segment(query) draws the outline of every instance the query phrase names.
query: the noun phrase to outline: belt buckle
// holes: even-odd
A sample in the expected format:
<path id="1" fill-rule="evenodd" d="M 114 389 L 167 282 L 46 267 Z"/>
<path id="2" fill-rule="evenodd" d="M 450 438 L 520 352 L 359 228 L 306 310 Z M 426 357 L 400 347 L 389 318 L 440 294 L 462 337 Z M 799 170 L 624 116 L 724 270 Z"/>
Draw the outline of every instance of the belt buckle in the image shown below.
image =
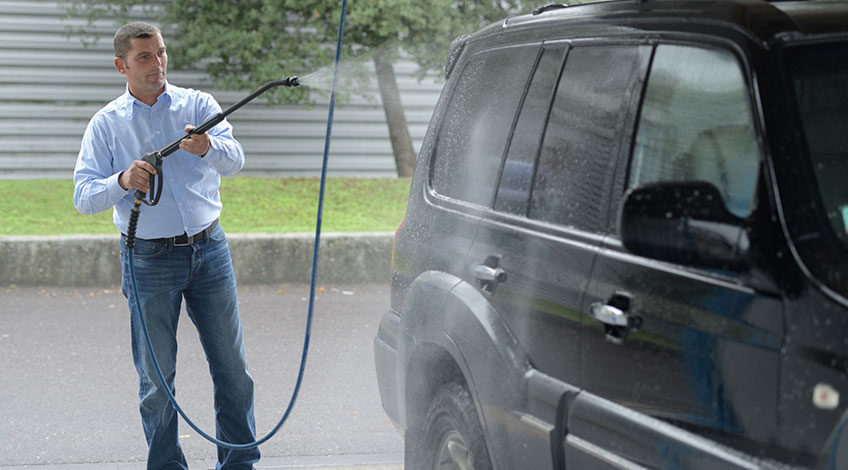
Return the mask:
<path id="1" fill-rule="evenodd" d="M 178 237 L 174 237 L 174 241 L 173 245 L 176 247 L 191 246 L 193 243 L 195 236 L 186 236 L 186 243 L 178 243 L 177 240 Z"/>

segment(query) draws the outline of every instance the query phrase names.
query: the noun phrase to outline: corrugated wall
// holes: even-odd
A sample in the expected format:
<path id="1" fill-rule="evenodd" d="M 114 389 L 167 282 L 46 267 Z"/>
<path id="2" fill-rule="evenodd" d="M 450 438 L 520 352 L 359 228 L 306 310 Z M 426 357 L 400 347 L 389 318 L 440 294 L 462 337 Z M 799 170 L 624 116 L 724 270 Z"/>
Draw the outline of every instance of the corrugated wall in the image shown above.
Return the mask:
<path id="1" fill-rule="evenodd" d="M 84 47 L 78 37 L 68 37 L 68 30 L 85 25 L 85 19 L 68 17 L 64 2 L 0 0 L 0 178 L 70 177 L 79 149 L 80 139 L 90 117 L 102 106 L 125 91 L 125 78 L 114 69 L 111 37 L 116 27 L 111 19 L 94 24 L 100 39 L 95 46 Z M 259 176 L 294 175 L 319 175 L 328 107 L 322 101 L 310 109 L 293 106 L 267 106 L 258 99 L 230 116 L 236 136 L 245 148 L 247 159 L 242 175 Z M 331 148 L 329 173 L 333 175 L 371 176 L 396 176 L 396 171 L 384 115 L 377 91 L 370 100 L 359 98 L 336 108 Z M 419 148 L 442 83 L 434 79 L 419 82 L 412 74 L 416 68 L 414 63 L 402 62 L 395 65 L 402 101 L 416 152 Z M 224 108 L 243 98 L 248 93 L 219 90 L 206 85 L 200 74 L 170 71 L 168 81 L 177 85 L 201 89 L 212 93 Z"/>

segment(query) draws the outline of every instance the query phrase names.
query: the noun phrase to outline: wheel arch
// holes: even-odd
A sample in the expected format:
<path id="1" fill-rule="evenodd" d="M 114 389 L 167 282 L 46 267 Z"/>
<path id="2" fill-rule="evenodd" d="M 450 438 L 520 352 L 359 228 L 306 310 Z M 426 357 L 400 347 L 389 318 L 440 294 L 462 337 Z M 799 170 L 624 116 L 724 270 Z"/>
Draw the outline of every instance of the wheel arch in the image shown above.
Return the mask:
<path id="1" fill-rule="evenodd" d="M 399 374 L 404 402 L 402 413 L 402 428 L 413 437 L 418 435 L 432 400 L 441 388 L 453 381 L 466 388 L 474 403 L 493 462 L 498 469 L 497 461 L 503 461 L 498 448 L 492 448 L 489 443 L 493 437 L 486 423 L 490 418 L 498 422 L 503 418 L 488 416 L 493 412 L 501 413 L 521 407 L 524 400 L 524 378 L 530 368 L 529 360 L 514 336 L 482 293 L 477 288 L 457 277 L 443 272 L 429 272 L 421 275 L 411 284 L 404 303 L 404 312 L 401 318 L 403 340 L 400 349 L 404 349 Z"/>
<path id="2" fill-rule="evenodd" d="M 429 405 L 440 389 L 449 383 L 457 383 L 470 390 L 470 388 L 461 367 L 451 353 L 446 349 L 434 343 L 428 343 L 418 347 L 409 359 L 407 369 L 408 373 L 406 382 L 405 407 L 407 432 L 418 432 L 428 411 Z"/>

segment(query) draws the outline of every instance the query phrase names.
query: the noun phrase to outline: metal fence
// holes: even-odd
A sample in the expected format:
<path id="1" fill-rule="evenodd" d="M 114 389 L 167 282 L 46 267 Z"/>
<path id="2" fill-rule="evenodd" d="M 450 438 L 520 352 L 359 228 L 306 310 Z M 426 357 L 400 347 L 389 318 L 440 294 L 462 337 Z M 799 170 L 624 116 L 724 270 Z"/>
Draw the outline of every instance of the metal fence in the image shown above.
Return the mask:
<path id="1" fill-rule="evenodd" d="M 114 69 L 111 37 L 116 27 L 113 20 L 101 20 L 93 25 L 100 41 L 88 47 L 68 32 L 85 24 L 87 20 L 68 16 L 65 2 L 0 0 L 0 178 L 71 177 L 81 138 L 90 117 L 101 107 L 125 91 L 126 80 Z M 230 116 L 235 135 L 245 148 L 246 163 L 241 175 L 256 176 L 300 175 L 313 176 L 319 174 L 327 113 L 326 104 L 320 101 L 311 108 L 287 105 L 269 107 L 258 100 Z M 329 171 L 330 175 L 371 176 L 396 176 L 396 171 L 383 110 L 376 87 L 373 79 L 368 98 L 357 97 L 336 108 Z M 414 148 L 418 151 L 441 88 L 441 81 L 434 77 L 420 81 L 413 76 L 417 68 L 414 63 L 402 61 L 394 66 Z M 208 85 L 200 73 L 172 72 L 168 74 L 170 83 L 209 91 L 225 109 L 248 93 L 220 90 Z"/>

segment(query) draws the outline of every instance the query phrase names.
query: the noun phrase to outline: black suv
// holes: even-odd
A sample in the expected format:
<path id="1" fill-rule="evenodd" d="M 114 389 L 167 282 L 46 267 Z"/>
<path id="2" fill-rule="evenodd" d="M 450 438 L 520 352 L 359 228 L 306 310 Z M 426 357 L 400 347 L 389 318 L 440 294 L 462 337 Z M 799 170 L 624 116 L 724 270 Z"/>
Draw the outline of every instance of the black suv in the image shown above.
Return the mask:
<path id="1" fill-rule="evenodd" d="M 393 264 L 391 310 L 384 314 L 374 346 L 382 406 L 405 435 L 406 469 L 437 469 L 848 468 L 848 235 L 848 4 L 831 2 L 645 1 L 547 6 L 525 16 L 511 17 L 453 42 L 446 69 L 447 80 L 418 160 L 405 221 L 397 233 Z"/>

